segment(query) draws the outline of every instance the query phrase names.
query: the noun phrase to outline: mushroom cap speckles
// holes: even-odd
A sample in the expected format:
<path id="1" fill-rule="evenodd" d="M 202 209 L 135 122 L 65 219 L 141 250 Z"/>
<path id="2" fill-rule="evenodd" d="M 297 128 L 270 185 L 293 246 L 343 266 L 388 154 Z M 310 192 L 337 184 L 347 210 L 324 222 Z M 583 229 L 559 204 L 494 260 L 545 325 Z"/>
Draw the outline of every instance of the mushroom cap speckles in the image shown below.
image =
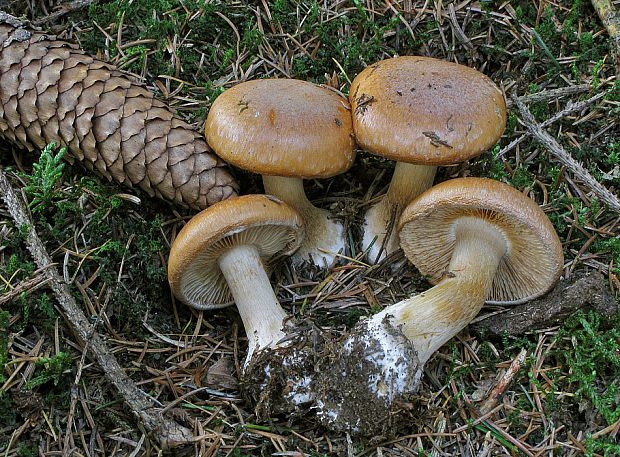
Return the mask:
<path id="1" fill-rule="evenodd" d="M 215 309 L 232 304 L 233 298 L 217 263 L 220 255 L 227 250 L 237 245 L 252 244 L 257 248 L 264 263 L 268 263 L 271 258 L 280 255 L 289 255 L 297 249 L 303 238 L 304 225 L 302 220 L 296 211 L 283 202 L 271 196 L 263 195 L 245 195 L 217 203 L 199 213 L 190 220 L 178 234 L 171 248 L 168 266 L 168 277 L 171 289 L 175 296 L 190 306 L 200 309 Z"/>
<path id="2" fill-rule="evenodd" d="M 290 177 L 311 178 L 329 177 L 344 172 L 350 168 L 355 158 L 350 107 L 346 99 L 334 91 L 308 82 L 291 79 L 262 79 L 241 83 L 224 92 L 213 103 L 206 121 L 205 132 L 207 141 L 219 156 L 233 165 L 260 174 Z"/>
<path id="3" fill-rule="evenodd" d="M 487 76 L 469 67 L 428 57 L 404 56 L 381 61 L 366 68 L 355 78 L 351 86 L 350 99 L 353 112 L 353 125 L 356 141 L 366 150 L 393 160 L 423 165 L 448 165 L 466 160 L 483 152 L 499 139 L 504 130 L 506 122 L 505 102 L 501 90 Z"/>
<path id="4" fill-rule="evenodd" d="M 455 230 L 460 218 L 480 218 L 496 227 L 502 232 L 507 244 L 507 249 L 499 264 L 488 300 L 490 302 L 513 303 L 523 302 L 539 296 L 550 290 L 560 277 L 563 266 L 563 255 L 561 243 L 553 226 L 540 207 L 532 200 L 517 190 L 501 182 L 484 178 L 460 178 L 446 181 L 428 190 L 411 203 L 403 212 L 398 227 L 401 245 L 406 255 L 424 275 L 428 275 L 435 284 L 448 269 L 455 242 Z"/>

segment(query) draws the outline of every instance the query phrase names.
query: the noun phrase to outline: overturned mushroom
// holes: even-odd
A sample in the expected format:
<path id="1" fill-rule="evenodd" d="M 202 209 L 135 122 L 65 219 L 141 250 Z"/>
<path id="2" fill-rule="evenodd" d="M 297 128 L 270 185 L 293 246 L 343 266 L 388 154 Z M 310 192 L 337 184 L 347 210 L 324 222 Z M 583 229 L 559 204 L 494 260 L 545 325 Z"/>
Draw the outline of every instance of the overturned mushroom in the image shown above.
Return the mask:
<path id="1" fill-rule="evenodd" d="M 432 353 L 466 326 L 479 311 L 485 302 L 518 303 L 538 297 L 551 289 L 559 278 L 563 265 L 562 247 L 552 224 L 535 202 L 516 190 L 500 182 L 482 178 L 461 178 L 444 182 L 423 193 L 405 209 L 398 226 L 402 246 L 408 258 L 437 285 L 429 290 L 390 306 L 360 323 L 340 341 L 326 343 L 328 348 L 320 357 L 310 354 L 316 376 L 311 385 L 296 372 L 295 378 L 286 380 L 291 390 L 302 394 L 314 404 L 319 420 L 329 428 L 359 433 L 369 433 L 387 423 L 393 402 L 416 389 L 423 366 Z M 300 357 L 299 352 L 288 355 L 284 350 L 283 372 Z M 292 410 L 299 406 L 294 404 L 279 408 Z"/>
<path id="2" fill-rule="evenodd" d="M 192 218 L 179 233 L 171 248 L 168 269 L 169 284 L 174 295 L 188 305 L 198 309 L 215 309 L 236 303 L 249 340 L 248 361 L 256 349 L 272 346 L 284 337 L 283 322 L 286 314 L 280 305 L 271 286 L 264 265 L 277 255 L 288 255 L 297 249 L 303 237 L 303 223 L 300 216 L 288 205 L 273 197 L 264 195 L 247 195 L 220 202 L 204 210 Z"/>
<path id="3" fill-rule="evenodd" d="M 550 221 L 536 203 L 514 188 L 497 181 L 481 178 L 461 178 L 443 182 L 422 194 L 403 211 L 398 228 L 402 248 L 407 256 L 418 268 L 423 275 L 428 275 L 436 285 L 425 292 L 390 306 L 362 323 L 352 334 L 371 331 L 380 340 L 397 329 L 407 338 L 417 353 L 417 360 L 404 357 L 397 358 L 404 367 L 406 359 L 422 366 L 431 354 L 465 327 L 477 314 L 485 302 L 518 303 L 533 299 L 549 291 L 559 279 L 563 265 L 563 255 L 560 241 Z M 326 395 L 330 403 L 318 413 L 323 422 L 345 428 L 357 426 L 348 418 L 348 395 Z M 387 375 L 377 383 L 369 372 L 369 395 L 374 389 L 388 401 L 399 396 L 407 384 L 395 382 L 400 378 L 385 370 Z M 345 358 L 349 346 L 351 339 L 343 344 Z M 377 361 L 386 356 L 368 355 Z M 341 415 L 346 420 L 345 427 L 340 422 Z"/>
<path id="4" fill-rule="evenodd" d="M 523 303 L 543 295 L 553 287 L 561 275 L 563 264 L 562 246 L 552 224 L 537 204 L 517 190 L 500 182 L 482 178 L 462 178 L 444 182 L 428 191 L 406 208 L 399 222 L 399 233 L 401 245 L 410 261 L 436 285 L 428 291 L 389 307 L 372 318 L 375 322 L 389 315 L 393 325 L 400 327 L 417 349 L 420 362 L 424 363 L 432 353 L 467 325 L 479 311 L 485 302 L 511 304 Z"/>
<path id="5" fill-rule="evenodd" d="M 306 238 L 293 258 L 299 262 L 311 258 L 320 265 L 332 263 L 337 253 L 345 248 L 344 226 L 330 219 L 329 211 L 313 206 L 305 195 L 302 179 L 330 177 L 348 170 L 353 163 L 355 155 L 349 106 L 347 100 L 333 91 L 309 82 L 287 79 L 262 79 L 238 84 L 220 95 L 212 105 L 206 123 L 205 132 L 208 143 L 220 157 L 234 165 L 253 172 L 262 174 L 265 192 L 281 199 L 297 210 L 305 220 Z"/>
<path id="6" fill-rule="evenodd" d="M 362 245 L 363 249 L 369 248 L 368 259 L 373 263 L 379 255 L 391 219 L 397 222 L 404 207 L 417 196 L 432 185 L 437 166 L 458 163 L 480 154 L 497 141 L 504 130 L 506 119 L 505 104 L 501 90 L 485 75 L 469 67 L 428 57 L 404 56 L 381 61 L 367 67 L 354 80 L 351 86 L 350 97 L 353 115 L 353 127 L 357 143 L 371 153 L 397 161 L 387 193 L 366 212 Z M 388 254 L 398 249 L 398 239 L 394 228 L 382 252 Z"/>

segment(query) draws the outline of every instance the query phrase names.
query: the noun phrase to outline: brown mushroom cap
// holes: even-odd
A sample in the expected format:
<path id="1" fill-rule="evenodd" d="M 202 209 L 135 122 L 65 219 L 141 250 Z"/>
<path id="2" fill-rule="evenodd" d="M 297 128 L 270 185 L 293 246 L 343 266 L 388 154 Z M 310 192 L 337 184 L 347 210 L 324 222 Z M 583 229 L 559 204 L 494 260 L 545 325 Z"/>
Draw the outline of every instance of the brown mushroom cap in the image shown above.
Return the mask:
<path id="1" fill-rule="evenodd" d="M 208 143 L 221 158 L 238 167 L 260 174 L 290 177 L 311 178 L 329 177 L 344 172 L 352 166 L 355 157 L 350 108 L 348 101 L 334 91 L 308 82 L 291 79 L 260 79 L 241 83 L 222 93 L 214 102 L 207 117 L 205 132 Z"/>
<path id="2" fill-rule="evenodd" d="M 399 230 L 401 245 L 406 255 L 423 275 L 429 275 L 433 283 L 437 283 L 448 270 L 455 242 L 455 227 L 461 217 L 478 217 L 492 224 L 502 232 L 506 241 L 507 249 L 498 267 L 493 283 L 488 302 L 515 303 L 527 301 L 543 294 L 550 290 L 560 277 L 563 266 L 563 255 L 561 243 L 551 222 L 536 203 L 517 190 L 501 182 L 484 178 L 459 178 L 443 182 L 422 194 L 405 209 L 399 222 Z"/>
<path id="3" fill-rule="evenodd" d="M 421 165 L 448 165 L 466 160 L 483 152 L 499 139 L 505 128 L 506 118 L 505 102 L 501 91 L 487 76 L 469 67 L 428 57 L 404 56 L 381 61 L 364 69 L 353 81 L 350 92 L 354 132 L 357 143 L 370 152 L 397 161 Z"/>
<path id="4" fill-rule="evenodd" d="M 229 305 L 234 301 L 217 262 L 221 254 L 235 246 L 251 244 L 257 248 L 264 264 L 277 255 L 288 255 L 297 249 L 303 238 L 303 220 L 290 206 L 271 196 L 261 195 L 245 195 L 217 203 L 200 212 L 189 221 L 178 234 L 171 248 L 168 266 L 168 277 L 171 289 L 175 296 L 188 305 L 201 309 L 213 309 Z"/>

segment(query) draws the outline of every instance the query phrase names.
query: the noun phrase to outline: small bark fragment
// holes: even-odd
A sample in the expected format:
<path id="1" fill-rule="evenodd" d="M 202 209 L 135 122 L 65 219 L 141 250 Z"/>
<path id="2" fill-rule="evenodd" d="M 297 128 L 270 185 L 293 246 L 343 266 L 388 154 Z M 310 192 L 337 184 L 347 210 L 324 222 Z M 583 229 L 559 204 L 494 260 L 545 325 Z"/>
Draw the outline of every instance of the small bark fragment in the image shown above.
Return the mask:
<path id="1" fill-rule="evenodd" d="M 480 412 L 483 416 L 488 413 L 497 405 L 498 401 L 512 382 L 514 378 L 520 369 L 526 358 L 527 353 L 526 349 L 522 349 L 512 362 L 510 366 L 490 393 L 480 408 Z"/>
<path id="2" fill-rule="evenodd" d="M 609 317 L 614 316 L 618 309 L 617 302 L 605 286 L 605 279 L 601 274 L 595 271 L 577 270 L 569 280 L 561 280 L 550 293 L 540 298 L 512 308 L 505 312 L 484 317 L 469 325 L 471 329 L 479 334 L 483 333 L 494 336 L 500 336 L 506 333 L 510 335 L 521 335 L 527 332 L 559 325 L 571 314 L 580 309 L 586 312 L 592 310 Z"/>

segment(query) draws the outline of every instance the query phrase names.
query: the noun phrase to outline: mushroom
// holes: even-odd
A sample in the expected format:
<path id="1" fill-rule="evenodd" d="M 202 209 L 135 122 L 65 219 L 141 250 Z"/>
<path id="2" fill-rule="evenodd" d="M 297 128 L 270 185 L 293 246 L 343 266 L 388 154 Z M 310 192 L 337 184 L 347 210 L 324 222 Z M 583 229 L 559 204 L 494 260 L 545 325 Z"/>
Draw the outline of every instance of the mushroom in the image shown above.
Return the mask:
<path id="1" fill-rule="evenodd" d="M 432 185 L 437 166 L 458 163 L 480 154 L 496 142 L 505 128 L 506 110 L 502 92 L 487 76 L 469 67 L 428 57 L 404 56 L 381 61 L 366 68 L 353 80 L 350 93 L 355 139 L 360 146 L 371 153 L 397 161 L 387 193 L 375 204 L 369 208 L 365 216 L 362 249 L 368 249 L 369 262 L 378 261 L 381 253 L 386 255 L 398 249 L 396 230 L 390 231 L 390 238 L 383 243 L 391 220 L 397 221 L 404 207 L 418 195 Z"/>
<path id="2" fill-rule="evenodd" d="M 267 195 L 245 195 L 217 203 L 197 214 L 180 231 L 171 248 L 168 267 L 168 277 L 171 289 L 175 296 L 188 305 L 198 309 L 215 309 L 236 303 L 249 341 L 247 363 L 257 349 L 274 346 L 284 336 L 283 323 L 286 314 L 279 303 L 270 284 L 265 265 L 278 255 L 288 255 L 297 249 L 303 237 L 303 221 L 296 211 L 282 201 Z"/>
<path id="3" fill-rule="evenodd" d="M 387 317 L 392 325 L 401 329 L 416 349 L 420 363 L 424 364 L 431 354 L 465 327 L 478 313 L 485 302 L 509 304 L 523 303 L 546 293 L 555 285 L 561 274 L 563 266 L 563 255 L 561 243 L 552 224 L 537 204 L 518 190 L 498 181 L 484 178 L 460 178 L 443 182 L 422 194 L 403 211 L 398 228 L 402 248 L 411 262 L 436 285 L 427 291 L 386 308 L 372 317 L 374 323 L 381 322 Z"/>
<path id="4" fill-rule="evenodd" d="M 305 239 L 293 259 L 297 262 L 310 259 L 320 263 L 322 257 L 327 264 L 332 264 L 336 254 L 346 246 L 343 226 L 329 218 L 329 212 L 311 205 L 304 191 L 302 179 L 330 177 L 348 170 L 353 163 L 355 156 L 349 103 L 346 99 L 334 91 L 308 82 L 290 79 L 262 79 L 241 83 L 224 92 L 214 101 L 207 118 L 205 132 L 208 143 L 222 159 L 240 168 L 262 174 L 265 192 L 281 199 L 296 209 L 305 221 L 306 231 Z"/>

